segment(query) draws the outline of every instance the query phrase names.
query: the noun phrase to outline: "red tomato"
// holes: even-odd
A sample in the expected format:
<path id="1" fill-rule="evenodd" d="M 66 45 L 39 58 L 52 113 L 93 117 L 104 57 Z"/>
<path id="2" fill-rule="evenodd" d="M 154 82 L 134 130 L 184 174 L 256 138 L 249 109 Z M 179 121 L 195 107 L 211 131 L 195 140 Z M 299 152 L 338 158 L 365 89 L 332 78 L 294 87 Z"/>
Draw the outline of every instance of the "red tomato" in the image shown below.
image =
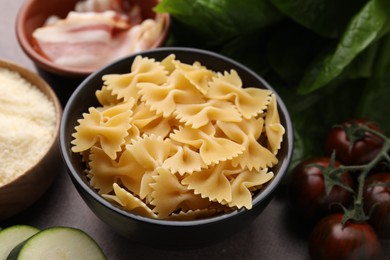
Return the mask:
<path id="1" fill-rule="evenodd" d="M 348 220 L 344 227 L 341 222 L 343 214 L 337 213 L 328 216 L 320 220 L 314 228 L 309 241 L 309 251 L 312 260 L 320 260 L 353 259 L 376 260 L 380 259 L 382 252 L 381 244 L 375 232 L 370 225 L 365 222 L 361 223 L 355 223 Z"/>
<path id="2" fill-rule="evenodd" d="M 370 212 L 370 209 L 374 206 L 372 213 L 368 222 L 371 224 L 381 238 L 390 239 L 390 188 L 384 184 L 390 185 L 390 173 L 375 173 L 367 178 L 365 183 L 364 196 L 363 194 L 364 202 L 364 206 L 366 213 Z"/>
<path id="3" fill-rule="evenodd" d="M 340 161 L 344 165 L 360 165 L 365 164 L 369 162 L 377 155 L 381 148 L 383 144 L 383 140 L 372 134 L 365 132 L 362 136 L 358 137 L 351 149 L 350 148 L 351 141 L 350 141 L 343 126 L 349 126 L 353 123 L 351 122 L 355 122 L 359 125 L 367 124 L 368 127 L 377 131 L 380 131 L 379 127 L 375 124 L 364 119 L 357 119 L 344 122 L 342 126 L 337 126 L 332 128 L 328 134 L 326 138 L 325 145 L 325 154 L 330 155 L 335 149 L 336 153 L 336 159 Z"/>
<path id="4" fill-rule="evenodd" d="M 324 167 L 328 167 L 330 162 L 330 157 L 315 157 L 299 163 L 292 173 L 289 185 L 289 199 L 294 209 L 303 217 L 307 219 L 313 219 L 324 215 L 330 212 L 340 211 L 341 207 L 335 204 L 339 203 L 347 207 L 352 200 L 352 193 L 339 186 L 333 186 L 333 187 L 329 195 L 326 195 L 325 185 L 323 171 L 318 167 L 311 165 L 312 164 L 316 164 Z M 352 188 L 353 184 L 353 181 L 349 173 L 345 172 L 340 175 L 340 180 L 346 185 Z M 341 164 L 335 160 L 335 167 L 337 167 Z"/>

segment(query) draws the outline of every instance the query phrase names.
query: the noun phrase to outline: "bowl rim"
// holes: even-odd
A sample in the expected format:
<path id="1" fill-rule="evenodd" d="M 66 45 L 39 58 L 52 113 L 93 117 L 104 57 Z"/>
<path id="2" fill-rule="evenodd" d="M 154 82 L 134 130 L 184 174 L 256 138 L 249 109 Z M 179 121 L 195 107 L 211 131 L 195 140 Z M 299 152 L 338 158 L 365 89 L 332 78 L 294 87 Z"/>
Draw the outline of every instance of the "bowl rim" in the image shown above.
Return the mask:
<path id="1" fill-rule="evenodd" d="M 16 16 L 15 27 L 15 32 L 17 40 L 23 51 L 37 66 L 49 72 L 62 76 L 80 78 L 84 78 L 96 71 L 92 70 L 80 68 L 74 68 L 70 66 L 65 66 L 59 65 L 47 59 L 37 52 L 30 43 L 29 38 L 33 36 L 27 34 L 24 29 L 24 25 L 27 21 L 28 17 L 28 13 L 31 8 L 39 0 L 28 0 L 23 3 L 18 11 Z M 162 18 L 165 24 L 162 32 L 160 36 L 156 41 L 150 48 L 156 48 L 163 45 L 166 41 L 168 37 L 169 32 L 171 23 L 171 19 L 169 13 L 161 13 Z"/>
<path id="2" fill-rule="evenodd" d="M 0 68 L 5 68 L 17 73 L 47 97 L 48 100 L 53 104 L 55 115 L 55 126 L 53 130 L 53 135 L 50 141 L 45 150 L 32 166 L 28 168 L 20 175 L 13 179 L 9 182 L 4 184 L 5 185 L 0 185 L 0 189 L 7 188 L 11 186 L 15 183 L 20 179 L 34 171 L 35 166 L 39 164 L 47 155 L 53 148 L 59 140 L 60 130 L 60 125 L 63 111 L 62 106 L 57 96 L 54 91 L 51 87 L 43 78 L 33 71 L 14 62 L 6 59 L 0 59 Z M 35 83 L 31 81 L 37 81 Z"/>
<path id="3" fill-rule="evenodd" d="M 278 94 L 262 77 L 246 66 L 230 58 L 212 51 L 189 47 L 160 47 L 154 49 L 141 52 L 124 57 L 101 68 L 84 79 L 71 95 L 65 107 L 60 128 L 60 148 L 65 164 L 72 179 L 96 201 L 107 208 L 133 220 L 157 225 L 189 227 L 192 226 L 206 225 L 225 220 L 237 216 L 248 213 L 268 198 L 275 190 L 280 183 L 287 172 L 289 165 L 291 161 L 294 141 L 293 136 L 293 131 L 291 119 L 288 111 L 283 101 Z M 226 213 L 202 219 L 188 220 L 177 220 L 155 219 L 139 215 L 125 210 L 109 202 L 98 194 L 91 186 L 83 181 L 75 168 L 74 168 L 68 155 L 70 151 L 69 146 L 65 139 L 66 133 L 67 116 L 75 98 L 91 80 L 110 67 L 134 58 L 138 55 L 146 56 L 159 52 L 168 52 L 172 53 L 179 52 L 189 52 L 209 56 L 226 61 L 245 70 L 263 84 L 267 88 L 273 91 L 278 101 L 278 105 L 279 113 L 283 113 L 285 120 L 285 142 L 288 142 L 286 156 L 283 160 L 280 168 L 278 172 L 259 194 L 254 197 L 252 209 L 248 210 L 243 208 Z"/>

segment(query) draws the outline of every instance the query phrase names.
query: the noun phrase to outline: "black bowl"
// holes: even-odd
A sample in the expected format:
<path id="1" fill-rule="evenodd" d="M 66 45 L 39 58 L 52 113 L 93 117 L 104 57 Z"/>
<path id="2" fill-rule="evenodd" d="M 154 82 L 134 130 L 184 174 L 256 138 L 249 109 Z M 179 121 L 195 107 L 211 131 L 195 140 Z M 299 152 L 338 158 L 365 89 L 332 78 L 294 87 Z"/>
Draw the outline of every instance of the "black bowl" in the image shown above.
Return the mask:
<path id="1" fill-rule="evenodd" d="M 102 75 L 113 73 L 121 74 L 129 71 L 136 54 L 117 61 L 92 74 L 83 81 L 71 96 L 64 110 L 60 131 L 60 142 L 62 154 L 72 181 L 85 202 L 98 217 L 120 234 L 134 241 L 155 246 L 189 246 L 205 244 L 209 244 L 227 237 L 242 229 L 258 216 L 266 207 L 272 199 L 276 189 L 281 182 L 288 168 L 292 154 L 293 144 L 293 131 L 289 114 L 281 98 L 276 94 L 281 122 L 285 128 L 286 132 L 282 146 L 277 155 L 279 162 L 272 170 L 276 176 L 253 197 L 253 206 L 251 210 L 243 209 L 205 219 L 188 221 L 177 221 L 152 219 L 127 212 L 104 199 L 90 186 L 84 173 L 85 167 L 79 155 L 72 152 L 71 147 L 72 134 L 77 123 L 83 113 L 87 112 L 89 107 L 99 105 L 94 92 L 102 87 Z M 173 53 L 182 62 L 191 64 L 196 60 L 209 69 L 219 72 L 229 71 L 233 68 L 237 71 L 245 85 L 269 89 L 276 93 L 263 79 L 246 67 L 228 58 L 215 53 L 203 50 L 188 48 L 160 48 L 149 51 L 138 53 L 145 57 L 161 60 Z"/>

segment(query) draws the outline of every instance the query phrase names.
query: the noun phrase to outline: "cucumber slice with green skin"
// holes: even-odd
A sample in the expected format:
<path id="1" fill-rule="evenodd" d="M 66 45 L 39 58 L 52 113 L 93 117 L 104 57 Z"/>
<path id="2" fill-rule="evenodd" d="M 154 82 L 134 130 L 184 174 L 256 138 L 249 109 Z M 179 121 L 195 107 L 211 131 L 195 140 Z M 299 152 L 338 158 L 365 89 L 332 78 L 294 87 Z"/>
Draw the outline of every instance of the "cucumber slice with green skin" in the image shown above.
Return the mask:
<path id="1" fill-rule="evenodd" d="M 96 241 L 83 231 L 75 228 L 67 227 L 52 227 L 41 231 L 15 247 L 8 256 L 7 259 L 29 260 L 46 259 L 55 260 L 59 259 L 64 260 L 64 259 L 103 260 L 107 259 L 102 250 L 96 242 Z"/>
<path id="2" fill-rule="evenodd" d="M 6 259 L 6 258 L 14 247 L 40 231 L 40 229 L 27 225 L 15 225 L 6 228 L 0 231 L 0 259 Z"/>

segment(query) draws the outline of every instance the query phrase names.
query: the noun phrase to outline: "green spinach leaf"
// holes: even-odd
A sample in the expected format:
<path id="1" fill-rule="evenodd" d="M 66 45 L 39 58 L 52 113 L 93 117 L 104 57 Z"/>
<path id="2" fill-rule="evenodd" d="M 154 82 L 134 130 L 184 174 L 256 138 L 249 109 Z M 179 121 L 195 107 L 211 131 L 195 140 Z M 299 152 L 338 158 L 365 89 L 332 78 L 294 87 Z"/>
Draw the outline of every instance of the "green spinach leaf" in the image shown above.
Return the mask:
<path id="1" fill-rule="evenodd" d="M 279 10 L 301 25 L 325 37 L 336 38 L 340 37 L 347 25 L 350 19 L 361 7 L 365 0 L 309 0 L 270 0 Z"/>
<path id="2" fill-rule="evenodd" d="M 358 112 L 360 116 L 368 118 L 378 123 L 383 131 L 388 134 L 390 134 L 390 86 L 390 35 L 389 35 L 381 41 L 379 49 L 378 60 L 375 65 L 373 74 L 368 82 L 359 105 L 359 110 Z"/>
<path id="3" fill-rule="evenodd" d="M 175 19 L 186 25 L 187 29 L 195 32 L 196 37 L 202 37 L 198 41 L 206 42 L 208 46 L 215 46 L 226 42 L 236 37 L 258 29 L 264 28 L 284 18 L 284 16 L 271 4 L 266 0 L 250 0 L 242 1 L 220 0 L 209 1 L 207 0 L 163 0 L 154 8 L 158 12 L 167 12 Z"/>
<path id="4" fill-rule="evenodd" d="M 355 57 L 372 43 L 378 36 L 386 22 L 388 15 L 388 11 L 384 7 L 381 0 L 370 0 L 358 14 L 353 17 L 335 50 L 317 63 L 314 64 L 306 73 L 298 89 L 301 94 L 306 94 L 324 86 L 341 74 L 344 68 L 352 62 Z"/>
<path id="5" fill-rule="evenodd" d="M 285 21 L 278 26 L 274 27 L 274 30 L 267 35 L 269 39 L 266 47 L 267 51 L 267 57 L 270 66 L 276 74 L 286 82 L 288 83 L 295 84 L 299 83 L 311 62 L 317 54 L 318 50 L 322 48 L 328 41 L 309 30 L 290 21 Z"/>

